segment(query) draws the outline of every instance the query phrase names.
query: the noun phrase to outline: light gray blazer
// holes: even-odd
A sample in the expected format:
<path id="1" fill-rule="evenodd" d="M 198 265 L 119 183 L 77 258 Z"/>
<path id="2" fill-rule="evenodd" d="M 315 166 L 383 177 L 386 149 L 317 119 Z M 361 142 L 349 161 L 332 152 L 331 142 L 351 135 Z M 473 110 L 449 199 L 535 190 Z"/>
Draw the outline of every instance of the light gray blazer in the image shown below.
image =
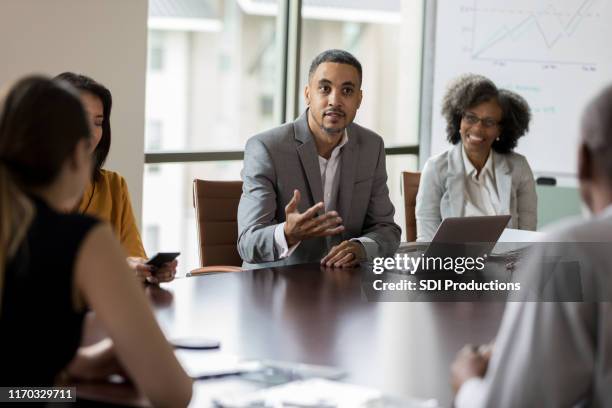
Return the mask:
<path id="1" fill-rule="evenodd" d="M 390 200 L 387 185 L 384 146 L 382 138 L 373 132 L 353 123 L 348 126 L 348 143 L 343 147 L 338 171 L 339 178 L 336 209 L 343 220 L 345 232 L 332 238 L 313 238 L 303 241 L 289 257 L 280 260 L 274 244 L 274 230 L 276 225 L 285 221 L 285 207 L 292 197 L 294 188 L 302 192 L 298 209 L 300 213 L 324 199 L 317 149 L 308 126 L 306 111 L 295 121 L 264 132 L 254 136 L 246 142 L 242 174 L 243 190 L 238 210 L 238 251 L 244 262 L 244 268 L 319 262 L 332 246 L 344 240 L 357 237 L 369 237 L 378 244 L 380 256 L 392 256 L 399 246 L 401 229 L 393 220 L 394 208 Z"/>
<path id="2" fill-rule="evenodd" d="M 442 220 L 448 217 L 463 217 L 465 190 L 465 172 L 462 155 L 462 144 L 458 143 L 449 150 L 436 156 L 431 157 L 426 163 L 422 172 L 416 202 L 417 241 L 431 241 Z M 516 153 L 500 154 L 492 150 L 496 185 L 500 200 L 502 213 L 512 215 L 509 227 L 526 230 L 535 230 L 537 225 L 537 198 L 533 174 L 525 157 Z"/>

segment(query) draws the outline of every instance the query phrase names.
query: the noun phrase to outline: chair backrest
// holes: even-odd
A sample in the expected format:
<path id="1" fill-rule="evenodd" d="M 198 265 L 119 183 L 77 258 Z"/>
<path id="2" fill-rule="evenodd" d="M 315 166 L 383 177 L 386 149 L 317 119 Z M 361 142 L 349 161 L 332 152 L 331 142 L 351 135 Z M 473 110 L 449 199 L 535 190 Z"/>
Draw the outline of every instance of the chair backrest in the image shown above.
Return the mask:
<path id="1" fill-rule="evenodd" d="M 404 198 L 405 218 L 405 226 L 406 238 L 408 242 L 416 240 L 417 235 L 415 211 L 416 203 L 416 198 L 420 181 L 420 172 L 408 172 L 404 171 L 402 174 L 402 186 Z"/>
<path id="2" fill-rule="evenodd" d="M 210 181 L 195 179 L 193 183 L 193 195 L 198 231 L 200 258 L 201 266 L 225 265 L 242 266 L 242 261 L 237 250 L 237 210 L 242 191 L 242 181 Z"/>

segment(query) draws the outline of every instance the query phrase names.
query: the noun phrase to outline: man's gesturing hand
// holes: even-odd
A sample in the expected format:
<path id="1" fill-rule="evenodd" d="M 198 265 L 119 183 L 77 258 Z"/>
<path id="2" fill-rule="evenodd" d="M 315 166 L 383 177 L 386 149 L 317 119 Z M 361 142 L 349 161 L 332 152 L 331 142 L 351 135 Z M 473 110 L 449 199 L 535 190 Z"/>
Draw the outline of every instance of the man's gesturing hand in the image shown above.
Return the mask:
<path id="1" fill-rule="evenodd" d="M 324 204 L 320 202 L 314 205 L 302 213 L 298 213 L 298 204 L 301 198 L 299 190 L 294 190 L 293 196 L 291 200 L 285 208 L 286 220 L 284 227 L 285 237 L 288 245 L 292 246 L 305 239 L 316 237 L 336 235 L 342 232 L 345 228 L 341 225 L 342 220 L 336 211 L 331 211 L 317 216 L 317 212 L 324 209 Z"/>

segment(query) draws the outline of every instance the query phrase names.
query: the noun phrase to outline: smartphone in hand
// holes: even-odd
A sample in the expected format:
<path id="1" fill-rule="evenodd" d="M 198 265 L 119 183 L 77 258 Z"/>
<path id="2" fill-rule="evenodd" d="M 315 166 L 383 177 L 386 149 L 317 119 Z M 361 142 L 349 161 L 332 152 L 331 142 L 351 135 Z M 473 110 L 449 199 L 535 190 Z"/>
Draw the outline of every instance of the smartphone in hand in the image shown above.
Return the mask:
<path id="1" fill-rule="evenodd" d="M 160 252 L 147 260 L 146 264 L 159 268 L 166 263 L 171 262 L 179 256 L 181 252 Z"/>

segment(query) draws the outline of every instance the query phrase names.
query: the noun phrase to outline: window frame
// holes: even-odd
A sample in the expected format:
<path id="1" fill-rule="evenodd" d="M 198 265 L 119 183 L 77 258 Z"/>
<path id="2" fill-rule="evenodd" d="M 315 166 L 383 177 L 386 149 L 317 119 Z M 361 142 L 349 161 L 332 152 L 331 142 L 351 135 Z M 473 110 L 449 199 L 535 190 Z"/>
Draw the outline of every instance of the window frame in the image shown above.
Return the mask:
<path id="1" fill-rule="evenodd" d="M 280 70 L 280 77 L 274 100 L 274 122 L 278 125 L 294 120 L 299 114 L 300 79 L 300 62 L 302 19 L 302 0 L 278 0 L 277 32 L 279 33 L 277 40 L 278 58 Z M 144 164 L 183 163 L 218 161 L 238 161 L 243 160 L 245 150 L 215 151 L 190 151 L 179 151 L 145 152 Z M 385 148 L 385 155 L 415 155 L 419 159 L 420 141 L 419 136 L 419 143 L 410 145 L 402 145 Z"/>

